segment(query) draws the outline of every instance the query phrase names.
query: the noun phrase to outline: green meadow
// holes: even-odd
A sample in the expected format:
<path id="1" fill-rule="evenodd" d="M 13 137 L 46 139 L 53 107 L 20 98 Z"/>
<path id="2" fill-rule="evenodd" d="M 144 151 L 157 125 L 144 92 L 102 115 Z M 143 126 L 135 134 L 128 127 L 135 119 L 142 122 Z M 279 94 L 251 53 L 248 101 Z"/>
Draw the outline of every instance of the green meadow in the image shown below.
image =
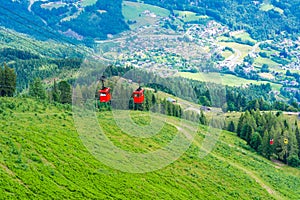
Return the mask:
<path id="1" fill-rule="evenodd" d="M 214 130 L 208 133 L 208 127 L 200 126 L 191 145 L 183 155 L 171 164 L 155 171 L 137 174 L 122 172 L 103 164 L 92 155 L 80 139 L 74 125 L 73 114 L 69 106 L 53 105 L 28 99 L 18 99 L 0 98 L 0 172 L 1 176 L 0 185 L 0 199 L 108 199 L 239 199 L 300 199 L 300 170 L 271 162 L 258 155 L 233 133 L 223 131 L 216 137 L 217 141 L 211 152 L 204 157 L 199 157 L 199 152 L 208 150 L 204 144 L 205 138 L 218 132 Z M 166 145 L 175 137 L 178 119 L 171 117 L 158 134 L 150 138 L 141 138 L 129 136 L 118 127 L 111 112 L 103 112 L 96 115 L 106 136 L 118 147 L 130 152 L 149 152 L 154 151 Z M 130 115 L 137 125 L 147 125 L 149 121 L 149 113 L 133 111 Z M 191 122 L 182 122 L 181 126 L 187 131 L 192 128 Z"/>
<path id="2" fill-rule="evenodd" d="M 280 90 L 281 86 L 280 84 L 277 84 L 266 81 L 262 81 L 250 80 L 239 77 L 233 75 L 227 74 L 222 74 L 213 72 L 209 73 L 201 73 L 203 72 L 196 73 L 184 72 L 180 72 L 179 71 L 178 76 L 182 76 L 182 77 L 200 81 L 207 82 L 212 82 L 230 86 L 240 86 L 250 84 L 263 84 L 270 83 L 273 89 L 276 90 Z"/>
<path id="3" fill-rule="evenodd" d="M 124 17 L 126 21 L 130 20 L 131 21 L 136 21 L 136 23 L 129 26 L 133 29 L 146 25 L 152 24 L 156 21 L 156 17 L 166 17 L 171 13 L 168 10 L 157 6 L 152 6 L 152 5 L 134 2 L 127 1 L 123 1 L 122 6 L 122 12 Z M 153 16 L 154 17 L 147 16 L 144 12 L 149 10 L 151 14 L 152 13 L 156 15 L 155 17 Z"/>

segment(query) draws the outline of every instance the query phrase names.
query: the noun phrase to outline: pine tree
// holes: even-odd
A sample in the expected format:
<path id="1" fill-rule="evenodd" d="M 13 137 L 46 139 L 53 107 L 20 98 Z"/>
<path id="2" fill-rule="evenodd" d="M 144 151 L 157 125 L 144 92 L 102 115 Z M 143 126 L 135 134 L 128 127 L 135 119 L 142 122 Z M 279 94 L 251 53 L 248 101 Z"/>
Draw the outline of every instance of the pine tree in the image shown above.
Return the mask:
<path id="1" fill-rule="evenodd" d="M 12 97 L 15 92 L 16 88 L 16 75 L 15 70 L 10 68 L 5 64 L 4 67 L 4 73 L 6 77 L 5 82 L 6 87 L 7 85 L 7 94 L 6 94 L 7 96 Z"/>
<path id="2" fill-rule="evenodd" d="M 288 134 L 287 131 L 282 131 L 281 129 L 280 133 L 277 133 L 275 137 L 276 142 L 275 145 L 275 152 L 278 157 L 278 159 L 285 162 L 286 164 L 288 152 L 288 145 L 284 143 L 284 141 L 287 137 Z"/>
<path id="3" fill-rule="evenodd" d="M 144 96 L 145 101 L 144 99 L 145 105 L 145 110 L 148 111 L 149 111 L 152 105 L 152 96 L 150 92 L 151 91 L 146 90 L 144 93 L 145 97 Z"/>
<path id="4" fill-rule="evenodd" d="M 298 156 L 296 155 L 290 155 L 287 159 L 287 164 L 293 167 L 297 167 L 300 166 L 300 160 Z"/>
<path id="5" fill-rule="evenodd" d="M 241 134 L 241 138 L 245 139 L 247 142 L 249 144 L 251 140 L 253 133 L 254 132 L 252 127 L 248 124 L 247 123 L 242 127 Z"/>
<path id="6" fill-rule="evenodd" d="M 7 96 L 12 97 L 14 94 L 16 90 L 16 75 L 15 70 L 10 68 L 5 64 L 4 63 L 4 68 L 0 67 L 0 96 Z"/>
<path id="7" fill-rule="evenodd" d="M 241 114 L 241 115 L 238 122 L 237 131 L 237 136 L 239 136 L 240 138 L 241 131 L 244 124 L 244 114 Z"/>
<path id="8" fill-rule="evenodd" d="M 52 95 L 53 101 L 58 102 L 59 102 L 60 98 L 59 90 L 55 79 L 54 78 L 54 83 L 52 91 Z M 79 89 L 78 91 L 79 93 L 80 88 L 77 89 Z M 82 99 L 82 95 L 81 93 L 81 97 Z"/>
<path id="9" fill-rule="evenodd" d="M 60 103 L 64 104 L 68 103 L 68 104 L 72 103 L 72 99 L 71 88 L 70 84 L 66 81 L 62 81 L 58 83 L 58 88 L 60 91 Z"/>
<path id="10" fill-rule="evenodd" d="M 227 130 L 231 132 L 235 132 L 235 125 L 233 121 L 230 121 L 229 125 L 228 126 Z"/>
<path id="11" fill-rule="evenodd" d="M 172 110 L 172 106 L 170 102 L 168 101 L 166 101 L 166 111 L 167 115 L 172 116 L 173 115 Z"/>
<path id="12" fill-rule="evenodd" d="M 46 99 L 46 92 L 44 86 L 43 88 L 43 84 L 40 78 L 36 78 L 32 83 L 30 83 L 29 91 L 29 95 L 36 98 L 41 99 Z"/>
<path id="13" fill-rule="evenodd" d="M 81 90 L 79 85 L 77 85 L 74 90 L 74 97 L 73 101 L 74 105 L 81 105 L 83 100 L 83 98 Z M 57 88 L 57 93 L 58 91 L 58 86 Z"/>
<path id="14" fill-rule="evenodd" d="M 128 106 L 129 110 L 133 110 L 134 108 L 134 102 L 132 96 L 130 99 L 129 97 Z"/>
<path id="15" fill-rule="evenodd" d="M 290 130 L 288 133 L 288 157 L 295 156 L 299 157 L 298 156 L 299 151 L 298 147 L 298 144 L 295 133 L 294 132 Z"/>
<path id="16" fill-rule="evenodd" d="M 257 127 L 257 125 L 252 113 L 254 113 L 254 110 L 253 110 L 250 112 L 246 111 L 245 114 L 245 119 L 244 119 L 246 123 L 250 125 L 255 131 Z"/>
<path id="17" fill-rule="evenodd" d="M 273 139 L 269 134 L 270 133 L 266 130 L 264 133 L 263 140 L 262 138 L 261 154 L 265 157 L 269 159 L 270 159 L 270 157 L 273 153 L 274 149 L 273 151 L 273 147 L 270 143 L 270 140 Z"/>
<path id="18" fill-rule="evenodd" d="M 298 150 L 298 156 L 300 160 L 300 133 L 298 125 L 297 126 L 295 132 L 296 140 L 297 138 Z"/>
<path id="19" fill-rule="evenodd" d="M 156 103 L 156 98 L 154 94 L 152 94 L 152 100 L 151 98 L 152 104 L 153 105 L 157 104 Z"/>
<path id="20" fill-rule="evenodd" d="M 254 132 L 250 140 L 250 146 L 257 151 L 261 145 L 262 143 L 262 139 L 259 133 L 255 132 Z"/>
<path id="21" fill-rule="evenodd" d="M 254 110 L 258 110 L 260 107 L 260 105 L 257 99 L 256 98 L 254 106 Z"/>
<path id="22" fill-rule="evenodd" d="M 207 119 L 203 111 L 201 109 L 199 118 L 200 124 L 205 125 L 207 125 Z"/>
<path id="23" fill-rule="evenodd" d="M 182 117 L 182 110 L 180 105 L 176 105 L 176 117 L 182 118 L 180 117 Z"/>
<path id="24" fill-rule="evenodd" d="M 5 96 L 5 86 L 4 88 L 5 84 L 4 79 L 5 81 L 4 76 L 4 70 L 0 65 L 0 96 Z"/>

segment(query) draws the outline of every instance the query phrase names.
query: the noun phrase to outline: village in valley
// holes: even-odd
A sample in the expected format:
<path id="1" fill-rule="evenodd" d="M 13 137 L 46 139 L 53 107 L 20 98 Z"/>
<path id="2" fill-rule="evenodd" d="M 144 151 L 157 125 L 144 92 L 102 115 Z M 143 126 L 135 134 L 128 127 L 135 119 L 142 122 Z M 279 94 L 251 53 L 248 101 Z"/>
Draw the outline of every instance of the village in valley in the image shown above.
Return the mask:
<path id="1" fill-rule="evenodd" d="M 114 62 L 116 66 L 132 66 L 158 72 L 163 76 L 178 74 L 182 72 L 196 73 L 223 72 L 234 74 L 237 68 L 242 68 L 245 74 L 255 74 L 258 80 L 267 81 L 276 84 L 278 93 L 280 89 L 290 92 L 295 93 L 299 92 L 299 78 L 287 75 L 287 71 L 292 73 L 300 70 L 300 37 L 296 40 L 287 39 L 284 37 L 280 38 L 276 41 L 262 41 L 258 42 L 250 37 L 249 34 L 242 30 L 238 31 L 230 31 L 228 27 L 221 24 L 205 16 L 201 16 L 191 12 L 183 11 L 176 11 L 173 13 L 163 13 L 164 11 L 155 12 L 155 8 L 150 7 L 149 9 L 140 10 L 136 15 L 126 13 L 126 8 L 124 15 L 131 26 L 131 30 L 124 32 L 119 35 L 108 35 L 109 39 L 96 41 L 98 43 L 99 55 Z M 140 3 L 124 2 L 124 7 L 135 6 Z M 243 75 L 235 74 L 239 76 L 243 77 Z M 282 32 L 283 37 L 286 33 Z M 143 20 L 143 24 L 139 22 Z"/>
<path id="2" fill-rule="evenodd" d="M 300 38 L 295 38 L 287 37 L 287 33 L 283 31 L 275 40 L 258 41 L 254 39 L 244 30 L 230 30 L 230 28 L 208 16 L 199 14 L 189 11 L 174 10 L 172 11 L 159 7 L 138 2 L 122 1 L 122 11 L 126 22 L 129 26 L 130 30 L 122 32 L 116 35 L 108 34 L 106 40 L 96 39 L 96 52 L 99 57 L 108 61 L 112 62 L 117 66 L 131 66 L 137 68 L 141 68 L 157 72 L 164 76 L 176 75 L 196 79 L 208 73 L 218 73 L 225 81 L 233 76 L 239 78 L 235 80 L 235 86 L 251 84 L 271 83 L 275 93 L 280 95 L 280 92 L 285 94 L 289 93 L 296 94 L 300 92 L 299 87 L 300 82 L 299 78 L 300 62 Z M 46 9 L 58 8 L 67 5 L 73 5 L 72 14 L 62 19 L 62 21 L 67 21 L 78 16 L 87 6 L 94 3 L 94 1 L 45 1 L 41 6 Z M 84 38 L 73 30 L 69 29 L 62 34 L 74 37 L 78 39 Z M 106 10 L 98 10 L 103 14 Z"/>

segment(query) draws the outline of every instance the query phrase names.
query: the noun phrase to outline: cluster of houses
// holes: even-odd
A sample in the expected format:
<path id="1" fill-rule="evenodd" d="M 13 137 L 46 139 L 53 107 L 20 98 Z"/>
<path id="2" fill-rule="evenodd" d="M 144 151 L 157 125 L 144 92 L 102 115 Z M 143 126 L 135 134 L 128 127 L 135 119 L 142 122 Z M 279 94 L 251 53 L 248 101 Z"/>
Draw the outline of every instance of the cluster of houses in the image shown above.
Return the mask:
<path id="1" fill-rule="evenodd" d="M 282 85 L 286 86 L 295 87 L 299 85 L 299 83 L 298 82 L 293 80 L 293 81 L 288 80 L 284 80 L 280 82 Z"/>
<path id="2" fill-rule="evenodd" d="M 162 70 L 176 71 L 181 70 L 187 70 L 196 68 L 200 66 L 202 61 L 206 59 L 210 59 L 208 51 L 213 51 L 220 52 L 224 49 L 218 46 L 216 38 L 226 33 L 233 36 L 236 34 L 241 34 L 243 31 L 230 32 L 228 28 L 214 21 L 209 21 L 206 25 L 200 24 L 187 24 L 174 30 L 161 28 L 166 21 L 172 21 L 171 17 L 180 17 L 178 16 L 161 17 L 148 10 L 144 10 L 140 15 L 155 18 L 155 22 L 138 28 L 135 32 L 131 31 L 126 33 L 121 34 L 121 37 L 128 39 L 119 40 L 119 45 L 112 45 L 110 52 L 117 52 L 116 65 L 119 66 L 135 66 L 133 67 L 157 71 Z M 281 48 L 286 48 L 288 53 L 297 58 L 294 62 L 282 67 L 288 69 L 296 69 L 300 70 L 300 37 L 298 41 L 294 41 L 286 39 L 279 43 L 271 45 L 276 45 Z M 292 91 L 299 86 L 298 82 L 291 80 L 285 80 L 280 83 Z M 219 62 L 219 66 L 222 67 L 222 65 L 228 66 L 234 63 L 233 67 L 237 64 L 239 60 L 235 59 L 233 54 L 233 62 L 229 61 Z M 253 65 L 245 63 L 244 62 L 245 72 L 249 73 L 256 70 Z M 250 57 L 255 58 L 259 56 L 257 51 L 252 51 L 249 55 Z M 281 55 L 273 55 L 278 57 Z M 273 75 L 277 78 L 276 74 Z"/>
<path id="3" fill-rule="evenodd" d="M 157 22 L 154 24 L 141 27 L 135 30 L 134 36 L 127 37 L 128 39 L 120 41 L 118 45 L 114 45 L 109 51 L 114 52 L 118 52 L 117 65 L 133 66 L 139 68 L 148 68 L 161 69 L 163 68 L 171 70 L 188 70 L 193 69 L 200 64 L 203 59 L 211 59 L 208 55 L 207 48 L 212 49 L 217 49 L 216 38 L 228 31 L 228 29 L 215 21 L 208 22 L 207 25 L 197 24 L 186 24 L 184 32 L 180 30 L 176 31 L 161 28 L 161 22 L 168 18 L 164 17 L 155 16 L 149 10 L 145 10 L 140 14 L 152 17 L 156 17 Z M 122 35 L 122 37 L 126 37 L 126 35 Z M 130 32 L 126 34 L 133 34 Z"/>

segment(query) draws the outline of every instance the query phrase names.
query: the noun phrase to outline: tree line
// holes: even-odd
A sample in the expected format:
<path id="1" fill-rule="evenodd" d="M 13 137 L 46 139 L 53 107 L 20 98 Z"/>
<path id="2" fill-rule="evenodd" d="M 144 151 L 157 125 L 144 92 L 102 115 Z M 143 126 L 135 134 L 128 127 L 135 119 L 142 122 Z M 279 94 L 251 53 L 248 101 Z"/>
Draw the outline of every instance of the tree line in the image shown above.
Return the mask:
<path id="1" fill-rule="evenodd" d="M 90 85 L 83 85 L 77 84 L 74 90 L 75 99 L 74 97 L 72 102 L 76 105 L 86 105 L 91 103 L 91 101 L 96 101 L 96 106 L 100 112 L 103 111 L 110 111 L 111 109 L 126 110 L 132 110 L 149 111 L 175 117 L 182 118 L 189 120 L 199 122 L 199 115 L 195 112 L 188 111 L 184 112 L 181 106 L 177 103 L 175 99 L 167 98 L 159 95 L 156 90 L 145 88 L 144 93 L 144 99 L 143 103 L 139 104 L 134 104 L 132 93 L 135 89 L 136 84 L 125 81 L 120 84 L 116 84 L 117 78 L 115 79 L 107 80 L 105 86 L 111 88 L 110 92 L 112 96 L 111 102 L 107 103 L 100 103 L 99 98 L 99 90 L 101 87 L 100 83 L 94 83 Z"/>
<path id="2" fill-rule="evenodd" d="M 42 79 L 59 76 L 62 72 L 76 70 L 80 68 L 83 60 L 81 55 L 78 53 L 69 54 L 66 49 L 61 49 L 60 55 L 55 55 L 59 57 L 50 57 L 47 55 L 41 56 L 37 54 L 25 50 L 10 48 L 2 48 L 0 51 L 0 62 L 7 63 L 8 67 L 13 68 L 17 76 L 17 91 L 20 92 L 24 89 L 28 89 L 30 81 L 31 83 L 35 77 L 39 77 Z M 62 58 L 66 56 L 68 58 Z"/>
<path id="3" fill-rule="evenodd" d="M 244 111 L 253 109 L 268 110 L 297 111 L 300 109 L 298 105 L 295 101 L 291 102 L 277 101 L 272 91 L 270 84 L 263 84 L 259 85 L 251 84 L 247 87 L 238 87 L 224 86 L 219 84 L 202 82 L 179 77 L 171 77 L 163 78 L 152 72 L 144 71 L 130 67 L 116 67 L 111 65 L 105 68 L 103 71 L 92 70 L 82 79 L 90 83 L 83 82 L 81 85 L 89 85 L 93 82 L 96 82 L 100 74 L 104 74 L 108 77 L 121 76 L 127 79 L 138 82 L 141 77 L 145 85 L 152 88 L 156 91 L 160 90 L 186 100 L 205 106 L 220 107 L 224 112 L 231 111 Z M 16 83 L 11 86 L 15 89 L 8 94 L 11 96 L 16 92 L 16 85 L 27 85 L 26 87 L 30 89 L 33 81 L 28 74 L 33 72 L 21 65 L 20 68 L 12 64 L 16 69 L 15 75 Z M 79 59 L 67 59 L 63 60 L 59 59 L 51 60 L 52 66 L 57 66 L 59 69 L 64 70 L 70 66 L 73 68 L 79 68 L 83 60 Z M 43 78 L 51 76 L 55 73 L 47 70 L 37 70 L 37 74 L 33 77 L 38 77 Z M 70 79 L 67 84 L 73 84 L 76 80 Z M 3 90 L 3 95 L 7 95 L 5 92 L 7 89 Z M 3 68 L 8 72 L 9 67 Z M 5 78 L 1 78 L 2 82 L 6 80 Z M 80 83 L 80 78 L 76 81 Z M 26 82 L 23 84 L 19 83 L 21 82 Z M 1 84 L 6 86 L 6 83 Z M 56 97 L 53 98 L 56 102 Z M 65 101 L 70 103 L 70 100 Z M 50 72 L 50 74 L 45 73 Z"/>
<path id="4" fill-rule="evenodd" d="M 52 87 L 48 88 L 48 90 L 46 90 L 45 86 L 40 78 L 35 78 L 30 84 L 28 94 L 31 97 L 33 97 L 40 100 L 45 100 L 51 102 L 55 102 L 63 104 L 71 104 L 72 102 L 72 88 L 70 84 L 67 81 L 63 80 L 57 83 L 55 79 Z"/>
<path id="5" fill-rule="evenodd" d="M 269 83 L 257 85 L 255 84 L 250 84 L 246 87 L 240 86 L 224 86 L 220 84 L 205 82 L 179 77 L 169 77 L 161 78 L 157 73 L 136 69 L 129 67 L 125 68 L 121 67 L 109 66 L 106 70 L 101 72 L 109 77 L 118 75 L 136 82 L 138 82 L 141 77 L 145 85 L 152 88 L 157 91 L 158 90 L 165 92 L 186 100 L 202 105 L 222 108 L 223 112 L 232 111 L 244 111 L 253 109 L 268 110 L 273 110 L 290 111 L 294 112 L 300 109 L 298 105 L 292 102 L 276 100 L 275 96 Z M 86 79 L 95 81 L 95 73 L 91 73 L 91 75 L 86 75 L 90 77 Z"/>
<path id="6" fill-rule="evenodd" d="M 287 164 L 295 167 L 300 166 L 300 136 L 299 127 L 297 121 L 292 123 L 287 120 L 280 111 L 276 113 L 268 112 L 262 112 L 258 109 L 254 110 L 247 111 L 241 115 L 238 121 L 237 126 L 232 120 L 228 125 L 227 130 L 232 132 L 236 132 L 238 137 L 243 139 L 256 151 L 260 154 L 269 159 L 274 158 L 282 161 Z"/>
<path id="7" fill-rule="evenodd" d="M 0 66 L 0 96 L 5 96 L 12 97 L 14 94 L 16 90 L 16 74 L 14 69 L 10 68 L 5 64 L 3 65 L 5 66 Z"/>

